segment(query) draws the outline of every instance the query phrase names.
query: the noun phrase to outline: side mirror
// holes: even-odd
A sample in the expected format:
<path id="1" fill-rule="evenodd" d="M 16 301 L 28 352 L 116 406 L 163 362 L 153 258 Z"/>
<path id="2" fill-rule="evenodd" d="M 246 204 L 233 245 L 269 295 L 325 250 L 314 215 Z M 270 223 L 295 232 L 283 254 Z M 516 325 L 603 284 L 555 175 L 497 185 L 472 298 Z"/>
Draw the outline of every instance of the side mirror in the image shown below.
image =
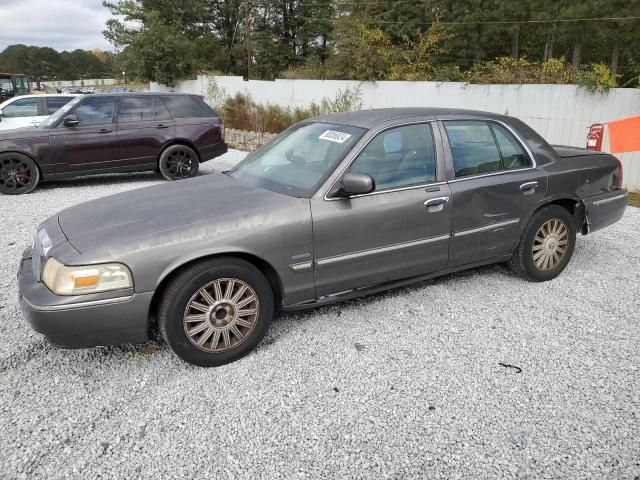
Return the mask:
<path id="1" fill-rule="evenodd" d="M 3 112 L 1 108 L 0 110 L 0 117 L 4 116 L 3 115 Z"/>
<path id="2" fill-rule="evenodd" d="M 74 115 L 69 115 L 63 118 L 63 125 L 67 127 L 74 127 L 79 125 L 79 121 L 77 117 Z"/>
<path id="3" fill-rule="evenodd" d="M 375 181 L 370 175 L 359 173 L 347 173 L 342 179 L 341 195 L 357 195 L 371 193 L 375 188 Z"/>

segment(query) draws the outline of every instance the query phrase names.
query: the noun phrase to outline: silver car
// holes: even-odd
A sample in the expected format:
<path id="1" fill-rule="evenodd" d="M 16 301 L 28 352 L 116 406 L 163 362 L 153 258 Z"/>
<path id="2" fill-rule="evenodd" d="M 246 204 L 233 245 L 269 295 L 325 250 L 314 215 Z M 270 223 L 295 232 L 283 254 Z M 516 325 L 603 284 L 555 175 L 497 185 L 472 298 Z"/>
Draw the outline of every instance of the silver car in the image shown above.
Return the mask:
<path id="1" fill-rule="evenodd" d="M 620 162 L 609 154 L 568 147 L 552 147 L 518 119 L 481 112 L 424 108 L 375 110 L 322 116 L 296 124 L 228 172 L 130 191 L 74 206 L 43 222 L 36 234 L 33 247 L 24 252 L 19 277 L 20 302 L 25 316 L 34 328 L 58 346 L 79 347 L 145 341 L 157 329 L 178 356 L 195 365 L 212 366 L 231 362 L 254 349 L 266 333 L 275 309 L 291 310 L 324 305 L 456 271 L 497 262 L 508 262 L 516 273 L 535 282 L 554 279 L 565 268 L 573 253 L 577 232 L 585 234 L 616 222 L 623 214 L 627 201 Z"/>

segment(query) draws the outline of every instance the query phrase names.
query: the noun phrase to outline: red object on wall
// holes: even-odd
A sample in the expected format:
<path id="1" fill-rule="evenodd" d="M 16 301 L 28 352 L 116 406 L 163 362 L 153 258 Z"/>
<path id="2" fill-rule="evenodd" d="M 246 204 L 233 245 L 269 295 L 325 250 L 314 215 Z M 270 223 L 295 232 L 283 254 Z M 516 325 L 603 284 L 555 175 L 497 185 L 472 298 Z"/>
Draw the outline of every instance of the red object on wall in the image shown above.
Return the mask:
<path id="1" fill-rule="evenodd" d="M 602 150 L 602 144 L 604 133 L 604 124 L 594 124 L 589 128 L 589 132 L 587 136 L 587 144 L 586 149 L 600 151 Z"/>

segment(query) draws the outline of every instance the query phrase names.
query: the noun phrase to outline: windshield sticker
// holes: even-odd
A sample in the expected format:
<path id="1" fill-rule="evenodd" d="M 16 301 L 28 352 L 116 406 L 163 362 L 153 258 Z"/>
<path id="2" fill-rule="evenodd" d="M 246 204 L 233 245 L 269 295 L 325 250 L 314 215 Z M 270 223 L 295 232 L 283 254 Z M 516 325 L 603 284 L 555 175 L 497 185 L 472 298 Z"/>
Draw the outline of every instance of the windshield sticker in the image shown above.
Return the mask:
<path id="1" fill-rule="evenodd" d="M 319 136 L 319 139 L 327 140 L 333 142 L 342 144 L 352 136 L 349 134 L 342 132 L 331 130 L 327 130 Z"/>

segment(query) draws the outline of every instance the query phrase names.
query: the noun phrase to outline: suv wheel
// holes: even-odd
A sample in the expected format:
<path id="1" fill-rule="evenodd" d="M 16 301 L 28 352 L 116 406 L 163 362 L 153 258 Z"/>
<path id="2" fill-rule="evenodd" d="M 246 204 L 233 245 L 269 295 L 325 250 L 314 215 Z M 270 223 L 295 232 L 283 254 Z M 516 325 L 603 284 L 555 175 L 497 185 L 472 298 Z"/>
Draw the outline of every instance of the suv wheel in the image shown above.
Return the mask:
<path id="1" fill-rule="evenodd" d="M 262 273 L 248 262 L 234 258 L 221 258 L 202 262 L 184 271 L 168 287 L 160 305 L 159 318 L 160 330 L 164 339 L 178 356 L 191 364 L 208 367 L 226 364 L 242 357 L 254 349 L 267 332 L 273 315 L 273 294 L 269 283 Z"/>
<path id="2" fill-rule="evenodd" d="M 13 195 L 29 193 L 38 185 L 40 178 L 39 170 L 35 162 L 27 156 L 22 154 L 9 152 L 0 154 L 0 193 Z"/>
<path id="3" fill-rule="evenodd" d="M 520 242 L 509 263 L 513 271 L 529 280 L 537 282 L 548 281 L 558 276 L 568 264 L 574 251 L 576 238 L 576 225 L 575 220 L 568 210 L 558 205 L 550 205 L 537 210 L 529 221 L 524 230 Z"/>
<path id="4" fill-rule="evenodd" d="M 194 177 L 198 173 L 199 167 L 199 158 L 196 152 L 191 148 L 185 145 L 180 144 L 176 144 L 165 149 L 160 156 L 158 168 L 163 177 L 168 180 L 176 180 Z"/>

